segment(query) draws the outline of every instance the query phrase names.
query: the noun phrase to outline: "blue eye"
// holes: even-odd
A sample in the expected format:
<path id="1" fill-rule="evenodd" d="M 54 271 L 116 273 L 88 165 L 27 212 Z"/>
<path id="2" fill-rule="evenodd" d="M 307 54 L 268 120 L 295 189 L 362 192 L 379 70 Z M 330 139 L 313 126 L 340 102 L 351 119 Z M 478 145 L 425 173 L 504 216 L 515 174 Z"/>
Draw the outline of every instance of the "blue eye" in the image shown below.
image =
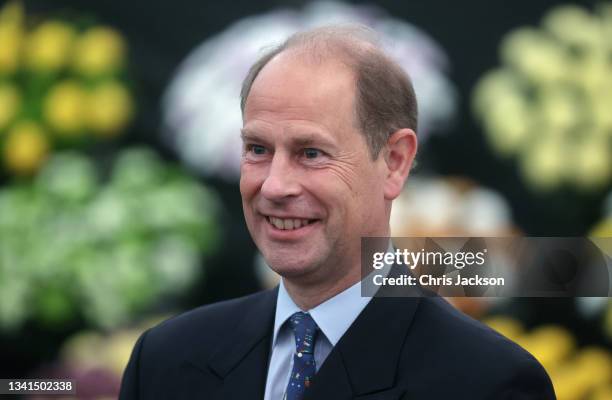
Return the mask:
<path id="1" fill-rule="evenodd" d="M 251 145 L 251 149 L 250 150 L 256 155 L 261 155 L 265 154 L 265 147 L 264 147 L 260 145 Z"/>
<path id="2" fill-rule="evenodd" d="M 306 158 L 311 159 L 315 158 L 321 155 L 321 151 L 316 149 L 310 148 L 306 148 L 308 149 L 304 149 L 304 154 Z"/>

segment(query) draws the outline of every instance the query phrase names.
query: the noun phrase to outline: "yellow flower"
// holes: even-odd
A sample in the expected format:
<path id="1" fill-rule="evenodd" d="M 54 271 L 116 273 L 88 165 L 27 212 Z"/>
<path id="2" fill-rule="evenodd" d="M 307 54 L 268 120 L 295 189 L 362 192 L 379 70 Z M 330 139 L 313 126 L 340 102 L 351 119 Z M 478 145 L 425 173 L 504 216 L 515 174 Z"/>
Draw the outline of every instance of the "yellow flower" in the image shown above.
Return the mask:
<path id="1" fill-rule="evenodd" d="M 584 8 L 572 5 L 556 7 L 544 17 L 542 29 L 530 28 L 518 28 L 505 35 L 500 47 L 504 66 L 483 76 L 474 90 L 472 108 L 484 127 L 493 148 L 502 156 L 516 155 L 519 159 L 522 174 L 528 184 L 539 190 L 552 190 L 564 183 L 581 190 L 597 190 L 606 186 L 612 179 L 612 154 L 610 150 L 612 135 L 612 67 L 609 61 L 609 54 L 612 49 L 612 4 L 602 4 L 591 14 Z"/>
<path id="2" fill-rule="evenodd" d="M 23 20 L 23 8 L 20 2 L 10 2 L 0 10 L 0 74 L 9 74 L 15 72 L 19 64 L 19 54 L 22 40 Z"/>
<path id="3" fill-rule="evenodd" d="M 610 40 L 612 37 L 612 3 L 603 3 L 598 5 L 598 8 L 602 17 L 601 22 L 601 27 L 603 34 L 604 38 L 607 38 L 608 48 L 610 48 Z"/>
<path id="4" fill-rule="evenodd" d="M 498 151 L 502 155 L 507 156 L 511 155 L 522 149 L 526 140 L 529 136 L 530 131 L 531 113 L 528 105 L 521 96 L 508 94 L 492 104 L 489 113 L 485 115 L 484 122 L 488 132 L 491 143 Z"/>
<path id="5" fill-rule="evenodd" d="M 538 103 L 540 111 L 538 114 L 543 124 L 549 131 L 560 132 L 565 130 L 572 129 L 581 121 L 582 114 L 580 98 L 577 98 L 572 92 L 565 87 L 560 85 L 549 85 L 541 88 L 538 97 Z"/>
<path id="6" fill-rule="evenodd" d="M 566 5 L 557 7 L 547 14 L 543 21 L 543 25 L 555 36 L 563 42 L 568 45 L 583 47 L 588 47 L 596 44 L 600 40 L 599 35 L 599 31 L 598 20 L 585 9 L 579 6 L 571 5 Z"/>
<path id="7" fill-rule="evenodd" d="M 612 339 L 612 301 L 609 300 L 608 306 L 605 314 L 604 321 L 604 329 L 609 339 Z"/>
<path id="8" fill-rule="evenodd" d="M 77 71 L 85 75 L 92 76 L 103 74 L 114 71 L 122 66 L 125 57 L 126 47 L 122 36 L 116 31 L 107 27 L 94 27 L 87 31 L 78 39 L 75 50 L 74 66 Z"/>
<path id="9" fill-rule="evenodd" d="M 591 400 L 608 400 L 612 399 L 612 384 L 606 384 L 608 385 L 603 385 L 595 389 L 592 395 Z"/>
<path id="10" fill-rule="evenodd" d="M 38 71 L 56 71 L 67 65 L 75 36 L 74 30 L 69 26 L 64 23 L 57 21 L 50 21 L 42 24 L 37 28 L 27 37 L 24 50 L 25 60 L 26 65 L 32 69 Z"/>
<path id="11" fill-rule="evenodd" d="M 612 110 L 612 79 L 611 79 L 589 98 L 589 106 L 590 104 L 593 119 L 593 123 L 599 132 L 607 133 L 612 138 L 612 112 L 609 111 Z M 612 75 L 612 68 L 609 73 Z"/>
<path id="12" fill-rule="evenodd" d="M 129 360 L 131 352 L 135 343 L 140 335 L 140 332 L 136 331 L 121 331 L 110 337 L 109 337 L 106 345 L 107 349 L 104 356 L 104 363 L 107 368 L 115 373 L 119 376 L 125 368 L 125 366 Z"/>
<path id="13" fill-rule="evenodd" d="M 524 328 L 519 320 L 504 316 L 494 316 L 482 321 L 487 325 L 504 336 L 512 340 L 517 340 L 520 336 L 524 334 Z"/>
<path id="14" fill-rule="evenodd" d="M 568 73 L 568 65 L 567 56 L 562 47 L 557 43 L 544 34 L 535 29 L 529 28 L 520 28 L 511 32 L 505 37 L 501 46 L 502 56 L 505 62 L 509 65 L 513 67 L 525 77 L 536 83 L 542 83 L 558 81 L 564 78 Z"/>
<path id="15" fill-rule="evenodd" d="M 596 237 L 602 237 L 606 238 L 608 237 L 612 237 L 612 217 L 610 217 L 602 221 L 597 224 L 590 232 L 589 236 Z M 608 254 L 611 256 L 612 258 L 612 254 Z M 612 317 L 612 311 L 610 316 Z M 612 318 L 610 322 L 612 323 Z M 612 324 L 611 326 L 612 329 Z M 612 335 L 612 330 L 611 333 Z"/>
<path id="16" fill-rule="evenodd" d="M 562 141 L 557 139 L 547 138 L 529 144 L 522 155 L 520 167 L 523 177 L 536 189 L 545 191 L 557 188 L 565 178 L 567 154 L 566 147 Z"/>
<path id="17" fill-rule="evenodd" d="M 612 378 L 612 359 L 610 353 L 605 349 L 597 347 L 587 347 L 581 351 L 576 357 L 574 361 L 578 365 L 578 370 L 590 387 L 594 387 L 608 383 Z"/>
<path id="18" fill-rule="evenodd" d="M 23 7 L 21 1 L 11 1 L 6 4 L 0 11 L 0 24 L 12 23 L 21 24 L 23 23 L 24 15 Z"/>
<path id="19" fill-rule="evenodd" d="M 37 123 L 29 121 L 24 121 L 15 126 L 9 133 L 4 148 L 4 161 L 8 169 L 19 175 L 28 175 L 37 171 L 46 158 L 49 151 L 49 142 L 41 127 Z"/>
<path id="20" fill-rule="evenodd" d="M 111 81 L 98 86 L 89 94 L 87 115 L 88 119 L 88 127 L 101 136 L 111 136 L 120 132 L 127 124 L 132 116 L 133 110 L 132 100 L 129 93 L 125 87 L 116 81 Z"/>
<path id="21" fill-rule="evenodd" d="M 571 333 L 561 326 L 553 325 L 544 325 L 535 329 L 530 333 L 524 337 L 518 339 L 518 343 L 534 355 L 534 357 L 539 360 L 547 371 L 552 371 L 571 355 L 575 348 L 575 341 Z"/>
<path id="22" fill-rule="evenodd" d="M 612 175 L 612 158 L 610 152 L 610 143 L 606 139 L 593 134 L 588 134 L 586 138 L 582 143 L 575 145 L 572 152 L 573 156 L 573 163 L 570 163 L 570 172 L 577 186 L 587 190 L 600 188 L 606 185 L 609 181 Z"/>
<path id="23" fill-rule="evenodd" d="M 607 64 L 608 53 L 594 50 L 587 53 L 585 52 L 582 57 L 574 59 L 572 63 L 571 83 L 581 90 L 587 95 L 591 95 L 598 92 L 602 87 L 610 82 L 610 70 Z"/>
<path id="24" fill-rule="evenodd" d="M 44 102 L 44 116 L 49 125 L 61 135 L 71 135 L 78 134 L 83 127 L 85 108 L 86 96 L 80 84 L 72 80 L 66 80 L 56 85 L 51 89 Z"/>
<path id="25" fill-rule="evenodd" d="M 14 85 L 8 84 L 0 85 L 0 132 L 8 126 L 19 110 L 21 101 L 21 96 L 18 89 Z"/>
<path id="26" fill-rule="evenodd" d="M 522 85 L 517 75 L 509 70 L 500 68 L 486 73 L 479 81 L 475 87 L 473 93 L 472 109 L 478 117 L 482 117 L 486 115 L 498 98 L 509 96 L 515 97 L 522 96 Z"/>
<path id="27" fill-rule="evenodd" d="M 556 396 L 558 400 L 576 400 L 585 399 L 590 389 L 588 383 L 583 378 L 577 366 L 571 363 L 564 363 L 552 370 L 547 370 L 553 384 Z"/>

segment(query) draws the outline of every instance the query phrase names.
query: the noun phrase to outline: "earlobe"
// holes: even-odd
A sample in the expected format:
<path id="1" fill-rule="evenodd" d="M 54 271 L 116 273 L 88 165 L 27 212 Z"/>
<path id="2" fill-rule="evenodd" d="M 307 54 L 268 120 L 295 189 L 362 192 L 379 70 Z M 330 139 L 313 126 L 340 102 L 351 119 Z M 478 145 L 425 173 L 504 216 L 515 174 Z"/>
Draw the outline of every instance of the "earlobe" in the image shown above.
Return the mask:
<path id="1" fill-rule="evenodd" d="M 411 129 L 405 128 L 397 131 L 390 135 L 385 148 L 385 160 L 387 168 L 387 174 L 384 187 L 384 191 L 385 199 L 392 200 L 398 197 L 408 176 L 416 154 L 418 143 L 415 132 Z"/>

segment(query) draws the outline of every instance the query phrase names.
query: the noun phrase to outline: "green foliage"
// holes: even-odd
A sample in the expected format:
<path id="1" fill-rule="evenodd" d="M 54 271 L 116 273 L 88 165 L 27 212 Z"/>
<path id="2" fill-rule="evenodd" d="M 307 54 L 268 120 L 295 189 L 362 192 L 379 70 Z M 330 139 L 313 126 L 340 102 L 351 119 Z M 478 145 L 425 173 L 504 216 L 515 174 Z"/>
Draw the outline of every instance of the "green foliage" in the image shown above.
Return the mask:
<path id="1" fill-rule="evenodd" d="M 72 153 L 59 154 L 52 157 L 33 182 L 0 189 L 0 330 L 16 330 L 29 319 L 50 326 L 82 317 L 94 326 L 108 328 L 120 325 L 161 298 L 176 296 L 186 289 L 201 273 L 201 257 L 215 249 L 218 237 L 216 217 L 219 205 L 213 193 L 180 171 L 161 162 L 153 152 L 144 148 L 121 152 L 106 180 L 101 179 L 95 164 L 83 155 Z"/>

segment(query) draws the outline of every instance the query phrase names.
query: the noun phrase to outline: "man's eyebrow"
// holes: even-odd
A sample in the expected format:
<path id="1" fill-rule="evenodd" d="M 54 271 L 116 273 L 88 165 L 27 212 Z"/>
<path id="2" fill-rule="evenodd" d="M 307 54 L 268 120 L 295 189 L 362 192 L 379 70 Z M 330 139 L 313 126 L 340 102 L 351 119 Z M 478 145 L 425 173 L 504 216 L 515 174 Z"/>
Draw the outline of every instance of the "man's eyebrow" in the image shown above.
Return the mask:
<path id="1" fill-rule="evenodd" d="M 299 147 L 303 147 L 310 146 L 318 144 L 332 144 L 327 141 L 328 140 L 323 140 L 317 136 L 315 135 L 307 135 L 303 136 L 300 136 L 295 138 L 291 141 L 294 146 Z"/>
<path id="2" fill-rule="evenodd" d="M 327 137 L 319 133 L 313 131 L 311 132 L 295 133 L 292 138 L 291 142 L 293 146 L 300 147 L 315 145 L 324 145 L 328 146 L 335 147 L 334 141 Z"/>
<path id="3" fill-rule="evenodd" d="M 335 143 L 331 140 L 318 133 L 314 132 L 309 132 L 305 133 L 294 133 L 291 139 L 291 145 L 298 147 L 313 145 L 325 145 L 335 147 Z M 258 132 L 242 128 L 241 131 L 241 137 L 243 141 L 253 140 L 262 141 L 266 141 L 265 137 L 257 133 Z"/>
<path id="4" fill-rule="evenodd" d="M 240 132 L 241 132 L 240 136 L 243 141 L 253 140 L 257 140 L 261 141 L 264 140 L 257 132 L 242 128 L 241 128 Z"/>

